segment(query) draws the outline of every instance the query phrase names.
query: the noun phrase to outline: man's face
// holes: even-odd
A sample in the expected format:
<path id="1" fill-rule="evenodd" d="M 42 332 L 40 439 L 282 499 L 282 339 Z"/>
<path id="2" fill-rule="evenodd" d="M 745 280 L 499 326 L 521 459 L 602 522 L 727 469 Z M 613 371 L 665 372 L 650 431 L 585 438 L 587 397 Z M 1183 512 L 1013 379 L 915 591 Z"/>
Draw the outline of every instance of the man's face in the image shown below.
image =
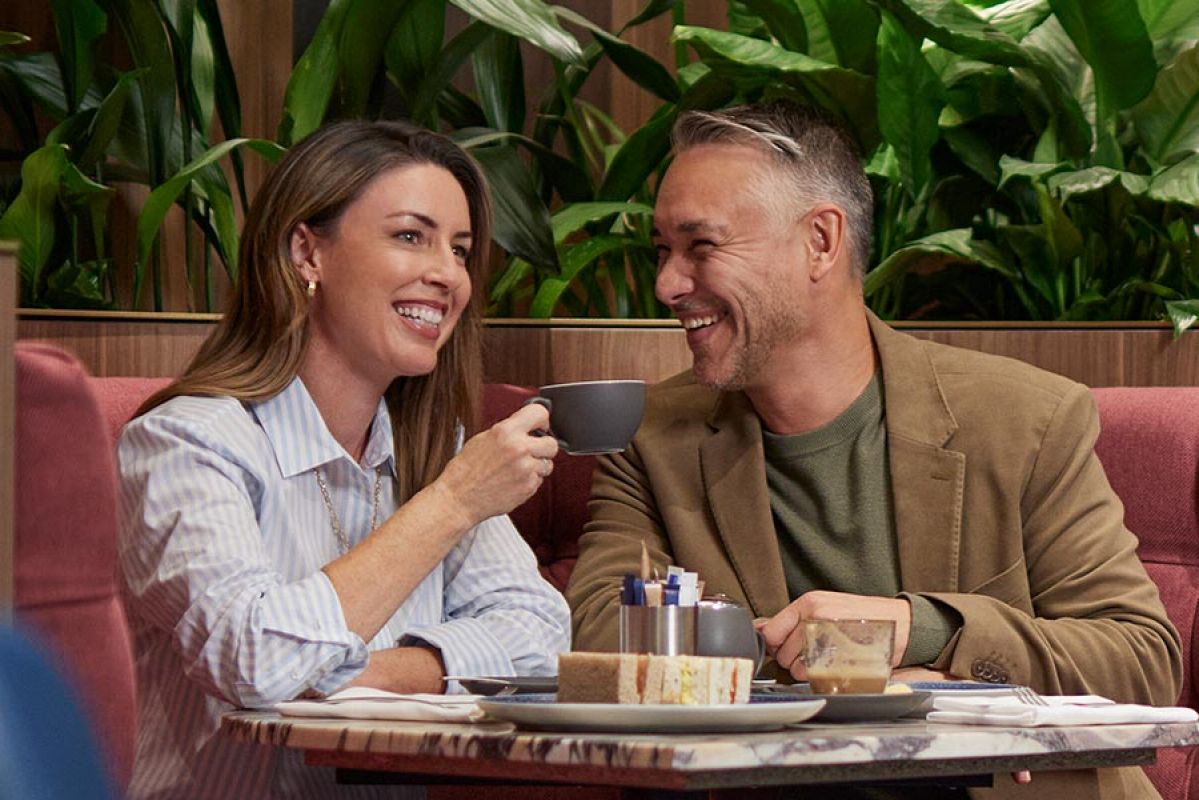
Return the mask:
<path id="1" fill-rule="evenodd" d="M 805 313 L 806 264 L 794 202 L 785 195 L 790 184 L 774 174 L 769 157 L 748 146 L 715 144 L 692 147 L 679 153 L 662 182 L 656 203 L 654 240 L 658 250 L 657 297 L 682 320 L 694 359 L 694 372 L 700 383 L 722 389 L 739 390 L 758 386 L 766 379 L 765 370 L 776 347 L 795 340 L 802 330 Z"/>

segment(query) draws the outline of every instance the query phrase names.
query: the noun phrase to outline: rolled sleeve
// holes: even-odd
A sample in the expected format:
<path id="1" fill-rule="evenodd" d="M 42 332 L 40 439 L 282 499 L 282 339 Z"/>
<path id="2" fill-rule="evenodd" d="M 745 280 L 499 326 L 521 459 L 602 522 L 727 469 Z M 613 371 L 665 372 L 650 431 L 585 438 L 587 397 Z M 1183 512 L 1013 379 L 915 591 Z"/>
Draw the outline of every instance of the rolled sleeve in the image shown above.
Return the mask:
<path id="1" fill-rule="evenodd" d="M 534 555 L 506 515 L 487 519 L 468 534 L 443 562 L 445 610 L 442 623 L 408 631 L 409 635 L 440 649 L 448 675 L 551 675 L 557 672 L 557 654 L 570 649 L 569 610 L 562 595 L 540 575 Z"/>

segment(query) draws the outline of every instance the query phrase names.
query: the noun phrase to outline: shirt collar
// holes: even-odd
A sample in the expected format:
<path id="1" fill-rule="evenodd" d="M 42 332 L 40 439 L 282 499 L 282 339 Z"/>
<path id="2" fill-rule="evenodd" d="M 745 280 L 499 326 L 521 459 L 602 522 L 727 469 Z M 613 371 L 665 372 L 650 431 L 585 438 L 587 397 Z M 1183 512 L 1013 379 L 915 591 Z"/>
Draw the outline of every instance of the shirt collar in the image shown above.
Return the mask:
<path id="1" fill-rule="evenodd" d="M 269 440 L 282 475 L 288 478 L 341 458 L 350 459 L 349 455 L 329 431 L 319 411 L 301 379 L 297 375 L 284 390 L 269 399 L 251 403 L 250 407 Z M 371 427 L 362 462 L 364 466 L 373 469 L 383 466 L 394 475 L 394 443 L 389 411 L 384 398 L 380 398 Z"/>

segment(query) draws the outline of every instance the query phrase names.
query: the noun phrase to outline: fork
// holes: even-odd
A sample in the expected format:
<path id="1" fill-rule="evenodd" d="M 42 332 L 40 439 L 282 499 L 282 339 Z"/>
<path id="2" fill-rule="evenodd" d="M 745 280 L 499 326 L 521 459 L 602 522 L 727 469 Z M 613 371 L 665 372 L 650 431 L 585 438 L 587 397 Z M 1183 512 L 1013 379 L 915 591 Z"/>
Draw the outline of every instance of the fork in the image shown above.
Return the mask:
<path id="1" fill-rule="evenodd" d="M 1029 705 L 1040 706 L 1048 706 L 1049 704 L 1046 700 L 1033 690 L 1026 686 L 1017 686 L 1014 690 L 1014 694 L 1021 703 Z"/>

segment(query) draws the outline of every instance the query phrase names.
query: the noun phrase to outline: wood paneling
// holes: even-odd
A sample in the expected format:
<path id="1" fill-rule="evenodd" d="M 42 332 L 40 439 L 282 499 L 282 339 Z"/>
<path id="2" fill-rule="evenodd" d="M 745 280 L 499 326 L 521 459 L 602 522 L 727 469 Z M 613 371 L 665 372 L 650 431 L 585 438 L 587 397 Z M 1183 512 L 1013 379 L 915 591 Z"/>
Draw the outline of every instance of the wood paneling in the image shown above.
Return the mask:
<path id="1" fill-rule="evenodd" d="M 921 338 L 1016 358 L 1093 386 L 1199 385 L 1199 331 L 1189 332 L 1176 341 L 1167 325 L 1133 323 L 1123 327 L 999 324 L 956 327 L 899 323 L 895 326 Z M 596 378 L 638 378 L 653 382 L 690 367 L 691 357 L 681 328 L 673 322 L 649 323 L 558 320 L 553 326 L 524 320 L 488 320 L 485 329 L 485 377 L 488 381 L 535 385 Z M 164 320 L 154 315 L 20 313 L 17 337 L 50 341 L 72 350 L 95 375 L 173 376 L 179 374 L 213 326 L 215 315 L 176 315 L 175 320 Z"/>
<path id="2" fill-rule="evenodd" d="M 14 586 L 13 568 L 14 536 L 15 464 L 14 442 L 15 438 L 15 404 L 16 396 L 13 352 L 16 335 L 15 305 L 16 301 L 17 264 L 15 247 L 10 243 L 0 242 L 0 621 L 8 621 L 12 605 Z"/>

